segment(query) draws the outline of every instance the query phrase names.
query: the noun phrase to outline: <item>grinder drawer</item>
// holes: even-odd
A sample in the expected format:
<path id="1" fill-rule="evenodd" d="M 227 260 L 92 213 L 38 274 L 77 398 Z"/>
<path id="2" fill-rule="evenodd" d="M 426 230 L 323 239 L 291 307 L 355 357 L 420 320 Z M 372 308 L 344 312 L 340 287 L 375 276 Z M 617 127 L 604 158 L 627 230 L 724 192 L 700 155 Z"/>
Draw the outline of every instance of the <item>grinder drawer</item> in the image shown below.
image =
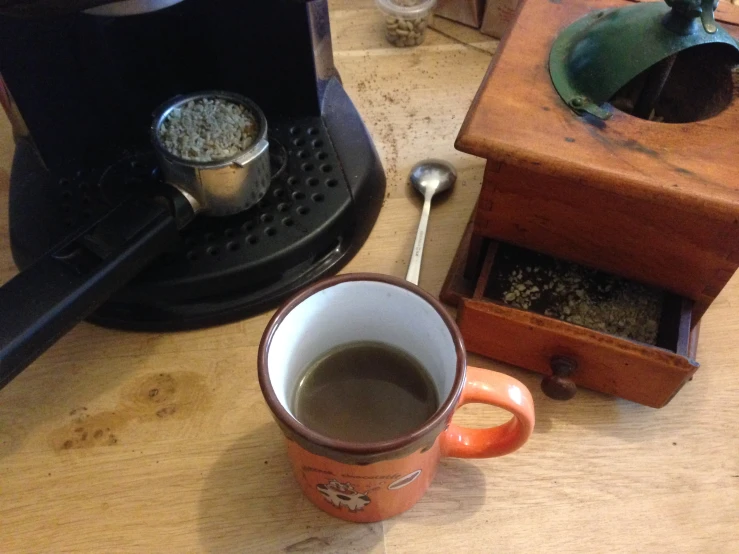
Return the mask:
<path id="1" fill-rule="evenodd" d="M 517 247 L 483 238 L 470 253 L 469 243 L 472 232 L 468 230 L 445 284 L 441 299 L 459 306 L 457 320 L 468 351 L 544 374 L 542 388 L 550 397 L 564 400 L 573 397 L 578 385 L 656 408 L 666 405 L 699 368 L 694 360 L 698 329 L 691 327 L 692 301 L 670 293 L 583 268 L 584 273 L 578 274 L 578 266 Z M 597 306 L 585 309 L 577 304 L 581 300 Z M 554 274 L 558 271 L 565 273 L 564 281 Z M 605 318 L 598 324 L 598 316 Z"/>

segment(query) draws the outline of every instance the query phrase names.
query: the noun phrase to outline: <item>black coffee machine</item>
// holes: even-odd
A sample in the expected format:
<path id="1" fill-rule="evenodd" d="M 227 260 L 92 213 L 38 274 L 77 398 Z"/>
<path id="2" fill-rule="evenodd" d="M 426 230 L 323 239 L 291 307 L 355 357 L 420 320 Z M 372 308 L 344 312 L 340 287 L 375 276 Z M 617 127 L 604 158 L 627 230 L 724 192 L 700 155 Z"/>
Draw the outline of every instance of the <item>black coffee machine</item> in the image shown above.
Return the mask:
<path id="1" fill-rule="evenodd" d="M 385 176 L 372 140 L 344 89 L 334 64 L 326 0 L 128 0 L 110 3 L 103 0 L 0 0 L 0 97 L 13 125 L 16 143 L 11 182 L 9 214 L 12 252 L 18 268 L 26 269 L 53 250 L 55 263 L 68 261 L 79 275 L 107 256 L 112 246 L 90 231 L 101 214 L 136 195 L 146 196 L 162 180 L 150 144 L 149 130 L 155 109 L 170 98 L 202 90 L 229 90 L 254 100 L 268 119 L 272 181 L 268 193 L 257 206 L 233 217 L 198 217 L 166 244 L 165 252 L 146 261 L 133 279 L 116 284 L 117 292 L 88 296 L 97 309 L 81 317 L 109 327 L 154 331 L 187 329 L 229 322 L 273 307 L 287 296 L 319 278 L 339 270 L 364 243 L 379 213 L 385 191 Z M 75 323 L 57 314 L 39 314 L 59 320 L 43 345 L 25 353 L 21 365 L 27 364 Z M 24 312 L 34 299 L 5 297 L 2 310 Z M 55 287 L 53 274 L 40 284 L 39 297 Z M 26 339 L 33 339 L 34 325 L 30 322 Z M 7 347 L 0 328 L 0 348 Z"/>

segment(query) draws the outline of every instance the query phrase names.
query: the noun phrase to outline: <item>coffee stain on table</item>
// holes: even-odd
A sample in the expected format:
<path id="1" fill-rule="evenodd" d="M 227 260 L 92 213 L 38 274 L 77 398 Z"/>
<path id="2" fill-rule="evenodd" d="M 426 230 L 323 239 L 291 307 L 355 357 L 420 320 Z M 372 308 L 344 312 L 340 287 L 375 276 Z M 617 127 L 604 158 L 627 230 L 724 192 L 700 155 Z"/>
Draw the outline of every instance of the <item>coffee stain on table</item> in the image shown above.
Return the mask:
<path id="1" fill-rule="evenodd" d="M 203 409 L 208 403 L 209 396 L 204 377 L 197 373 L 187 372 L 165 373 L 152 374 L 124 391 L 121 403 L 122 407 L 135 418 L 142 420 L 185 419 L 191 417 L 195 412 Z"/>
<path id="2" fill-rule="evenodd" d="M 210 403 L 210 393 L 206 385 L 205 377 L 195 372 L 152 373 L 124 388 L 117 406 L 113 411 L 90 413 L 86 407 L 72 408 L 69 413 L 70 422 L 51 433 L 50 442 L 55 451 L 115 446 L 125 441 L 125 429 L 133 424 L 148 423 L 167 420 L 181 420 L 189 418 L 207 408 Z"/>
<path id="3" fill-rule="evenodd" d="M 101 412 L 96 414 L 89 415 L 85 413 L 73 417 L 71 422 L 53 433 L 51 439 L 53 448 L 58 451 L 91 448 L 105 446 L 113 446 L 119 443 L 119 435 L 128 422 L 122 414 L 115 412 Z"/>

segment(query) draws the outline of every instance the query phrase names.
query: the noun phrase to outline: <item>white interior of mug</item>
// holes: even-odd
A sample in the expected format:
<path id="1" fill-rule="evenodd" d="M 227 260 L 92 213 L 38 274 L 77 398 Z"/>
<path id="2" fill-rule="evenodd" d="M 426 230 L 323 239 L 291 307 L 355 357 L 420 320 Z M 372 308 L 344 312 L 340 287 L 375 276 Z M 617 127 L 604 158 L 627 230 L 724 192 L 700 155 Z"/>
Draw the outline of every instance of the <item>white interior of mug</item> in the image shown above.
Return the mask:
<path id="1" fill-rule="evenodd" d="M 452 390 L 456 374 L 457 355 L 452 334 L 442 318 L 432 305 L 411 291 L 388 283 L 373 281 L 347 281 L 319 291 L 309 297 L 289 312 L 274 332 L 267 357 L 269 377 L 278 400 L 293 417 L 291 402 L 296 385 L 306 369 L 321 356 L 341 345 L 367 341 L 383 343 L 397 348 L 412 356 L 422 364 L 435 383 L 441 404 L 445 402 Z"/>

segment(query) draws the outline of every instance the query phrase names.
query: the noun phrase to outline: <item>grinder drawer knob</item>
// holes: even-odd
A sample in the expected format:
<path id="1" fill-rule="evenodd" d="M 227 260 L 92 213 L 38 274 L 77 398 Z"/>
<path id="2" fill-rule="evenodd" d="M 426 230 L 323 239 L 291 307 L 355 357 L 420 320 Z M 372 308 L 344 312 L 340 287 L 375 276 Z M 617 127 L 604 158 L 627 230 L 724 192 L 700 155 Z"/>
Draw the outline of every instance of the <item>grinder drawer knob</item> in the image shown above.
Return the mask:
<path id="1" fill-rule="evenodd" d="M 541 383 L 541 389 L 547 396 L 555 400 L 569 400 L 573 398 L 577 391 L 575 383 L 569 378 L 577 370 L 578 366 L 577 361 L 571 358 L 562 356 L 555 356 L 550 361 L 550 365 L 553 374 L 544 378 Z"/>

